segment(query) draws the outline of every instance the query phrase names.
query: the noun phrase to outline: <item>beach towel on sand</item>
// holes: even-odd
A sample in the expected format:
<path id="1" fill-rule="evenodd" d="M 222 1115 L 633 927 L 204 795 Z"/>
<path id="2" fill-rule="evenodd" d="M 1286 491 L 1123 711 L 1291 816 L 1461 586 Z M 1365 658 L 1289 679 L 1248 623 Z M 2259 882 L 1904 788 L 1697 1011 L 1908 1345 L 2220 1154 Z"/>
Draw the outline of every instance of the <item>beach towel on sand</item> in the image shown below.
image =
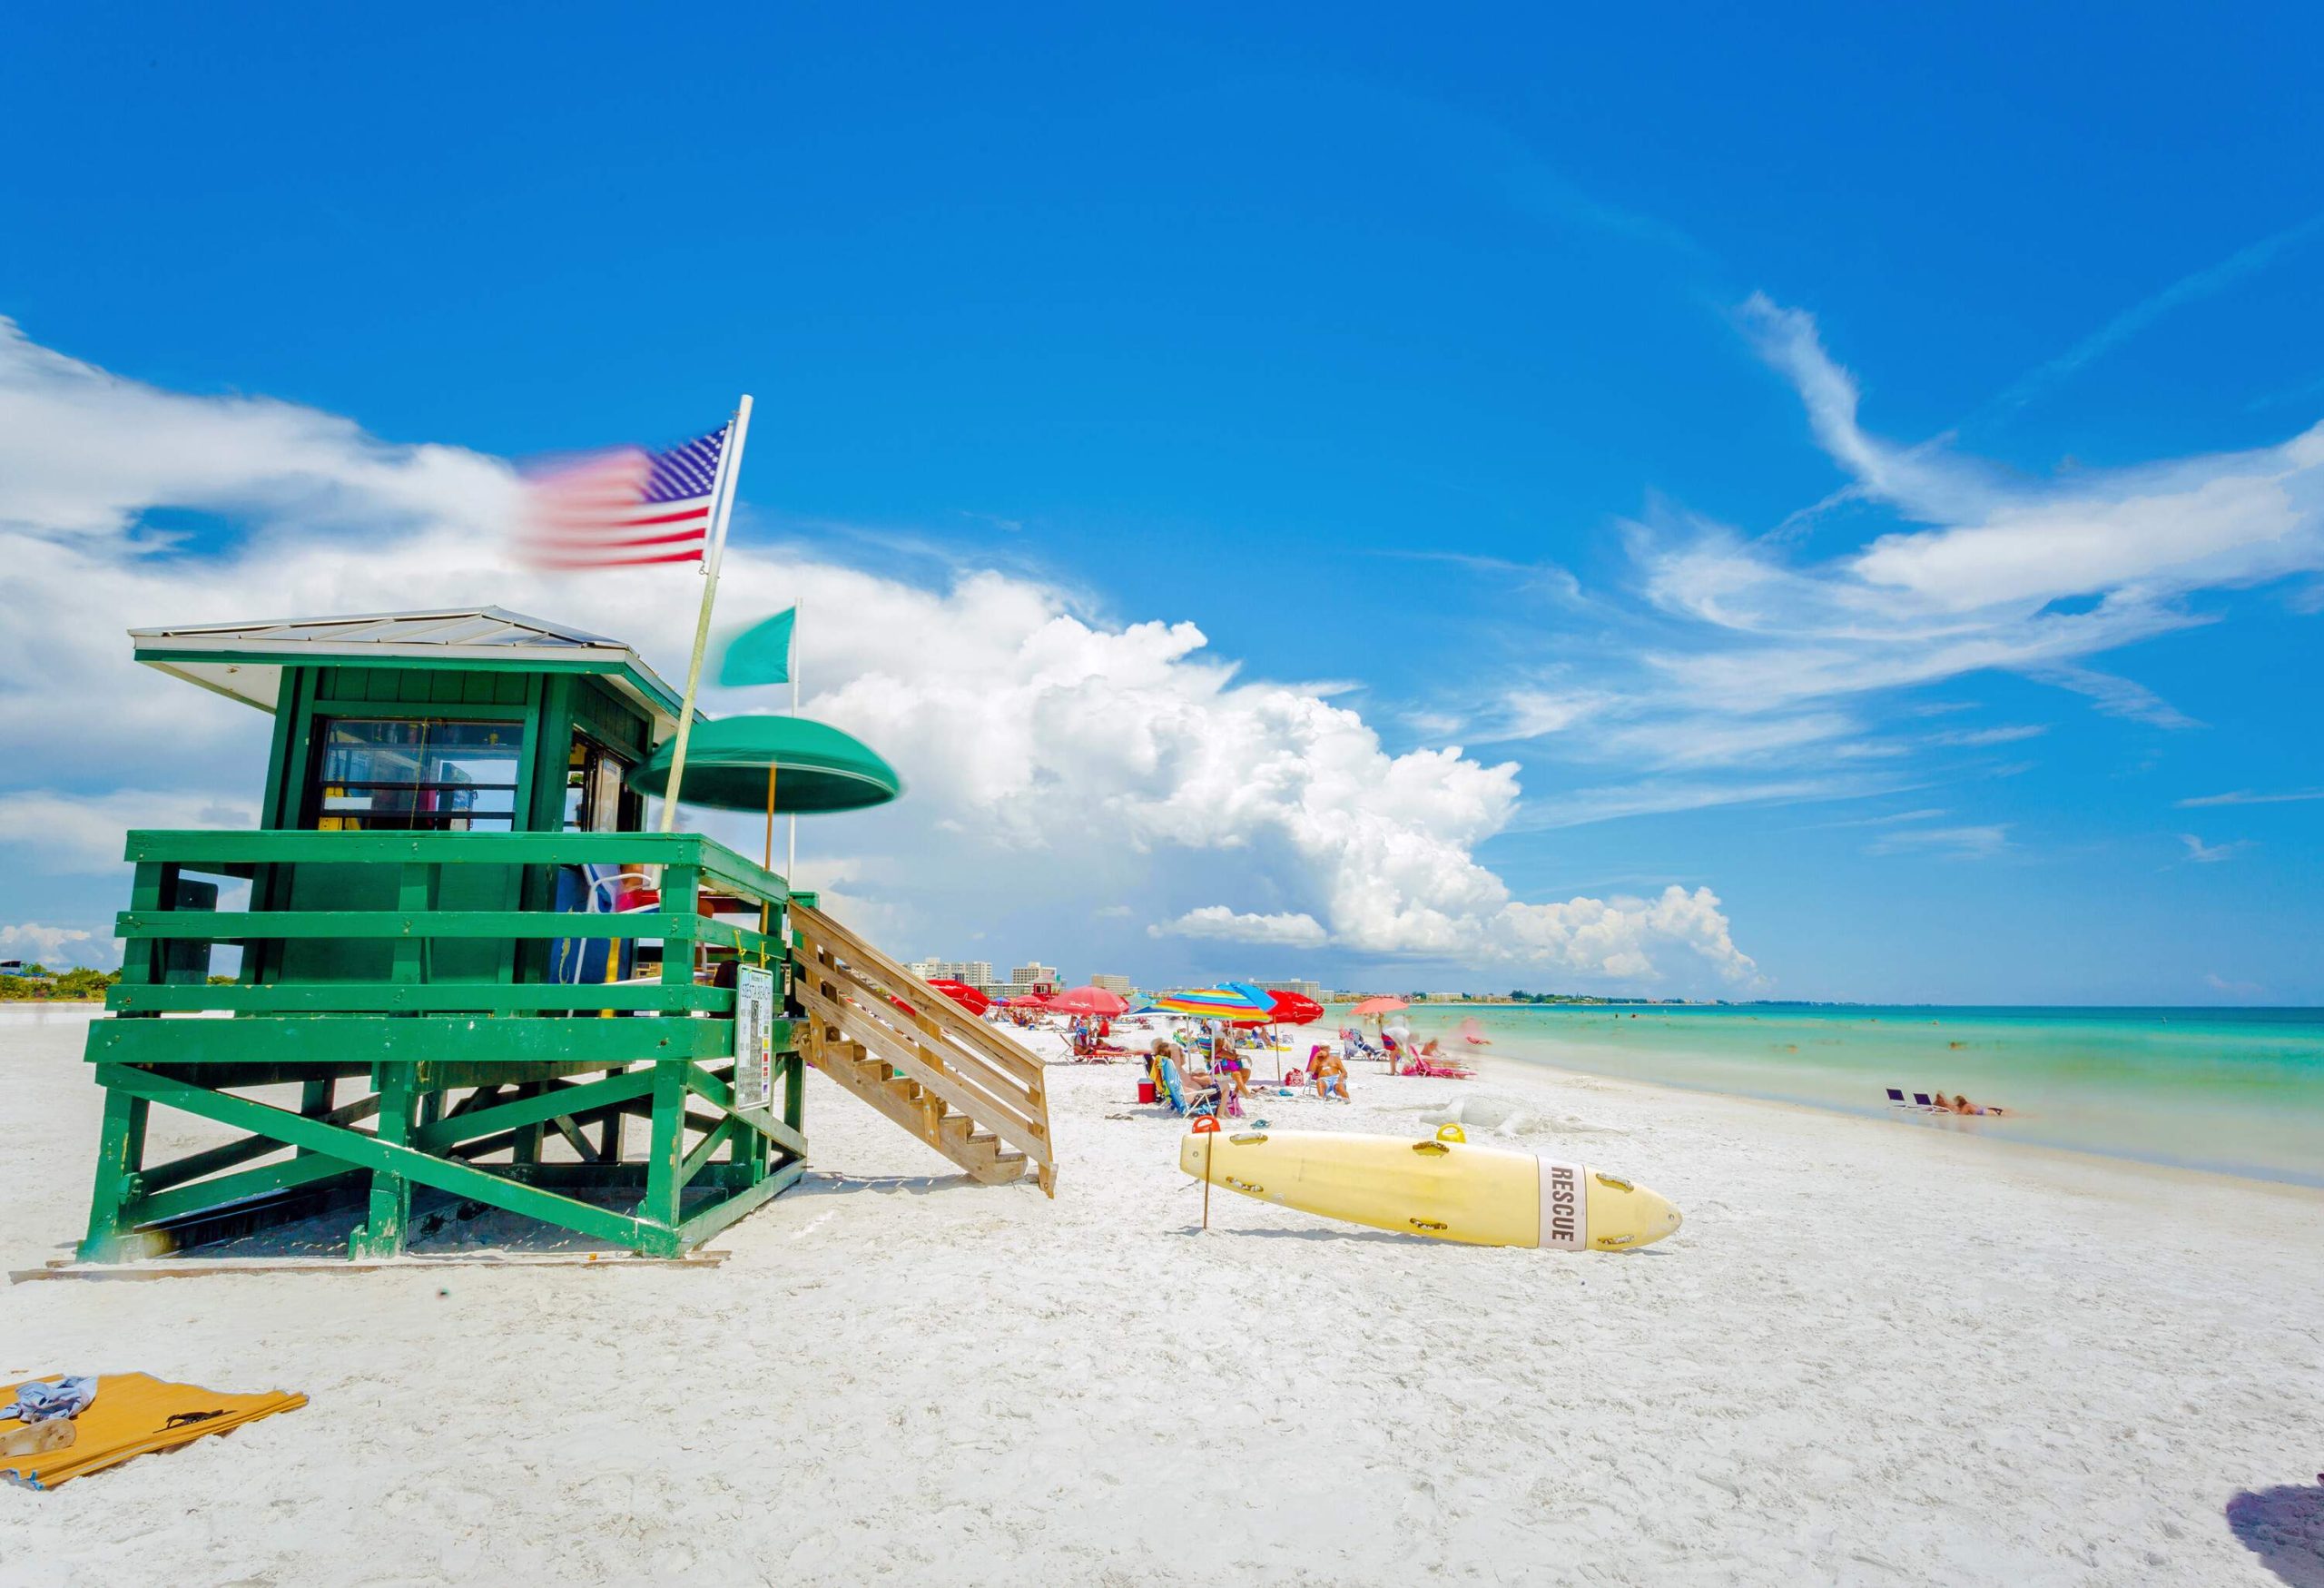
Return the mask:
<path id="1" fill-rule="evenodd" d="M 305 1395 L 278 1393 L 229 1395 L 133 1373 L 101 1375 L 94 1401 L 75 1420 L 78 1435 L 72 1445 L 58 1449 L 0 1458 L 0 1479 L 42 1490 L 147 1453 L 172 1448 L 207 1435 L 224 1433 L 259 1418 L 307 1405 Z"/>

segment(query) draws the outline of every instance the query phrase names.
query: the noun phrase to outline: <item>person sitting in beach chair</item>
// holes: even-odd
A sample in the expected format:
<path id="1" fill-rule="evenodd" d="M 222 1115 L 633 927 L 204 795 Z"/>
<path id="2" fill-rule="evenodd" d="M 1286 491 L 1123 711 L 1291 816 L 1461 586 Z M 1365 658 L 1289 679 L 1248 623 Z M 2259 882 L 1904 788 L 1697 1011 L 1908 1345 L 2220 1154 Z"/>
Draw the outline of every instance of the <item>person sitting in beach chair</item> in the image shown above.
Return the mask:
<path id="1" fill-rule="evenodd" d="M 1346 1081 L 1346 1074 L 1343 1061 L 1326 1047 L 1318 1045 L 1311 1054 L 1310 1072 L 1318 1100 L 1334 1098 L 1344 1102 L 1350 1102 Z"/>
<path id="2" fill-rule="evenodd" d="M 1238 1100 L 1247 1095 L 1248 1065 L 1234 1044 L 1230 1036 L 1224 1041 L 1214 1040 L 1212 1072 L 1222 1087 L 1229 1089 Z"/>
<path id="3" fill-rule="evenodd" d="M 1197 1089 L 1186 1078 L 1174 1058 L 1158 1057 L 1156 1061 L 1157 1080 L 1157 1096 L 1174 1113 L 1187 1117 L 1216 1111 L 1216 1089 Z"/>

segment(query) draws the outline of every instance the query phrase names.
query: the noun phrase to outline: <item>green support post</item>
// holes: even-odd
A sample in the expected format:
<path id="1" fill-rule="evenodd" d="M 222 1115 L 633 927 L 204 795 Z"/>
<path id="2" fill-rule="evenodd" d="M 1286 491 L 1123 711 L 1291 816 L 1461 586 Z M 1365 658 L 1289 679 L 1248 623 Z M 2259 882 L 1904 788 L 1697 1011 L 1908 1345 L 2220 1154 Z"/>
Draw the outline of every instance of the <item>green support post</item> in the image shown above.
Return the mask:
<path id="1" fill-rule="evenodd" d="M 84 1261 L 110 1262 L 137 1255 L 131 1237 L 135 1224 L 129 1212 L 141 1195 L 136 1178 L 143 1166 L 150 1103 L 145 1099 L 109 1088 L 105 1095 L 101 1138 L 87 1234 L 77 1253 Z"/>
<path id="2" fill-rule="evenodd" d="M 522 1166 L 537 1165 L 539 1161 L 540 1148 L 544 1134 L 544 1125 L 537 1121 L 517 1130 L 512 1154 L 512 1163 Z M 522 1083 L 516 1088 L 519 1099 L 527 1099 L 540 1095 L 542 1089 L 541 1083 Z"/>
<path id="3" fill-rule="evenodd" d="M 684 1116 L 687 1098 L 683 1062 L 657 1061 L 653 1067 L 652 1108 L 645 1196 L 637 1209 L 640 1221 L 652 1228 L 650 1255 L 677 1255 L 680 1249 L 676 1235 L 683 1187 L 682 1168 Z"/>
<path id="4" fill-rule="evenodd" d="M 409 1222 L 410 1182 L 394 1172 L 375 1169 L 372 1172 L 367 1222 L 350 1235 L 350 1258 L 395 1258 L 404 1253 Z M 414 1064 L 383 1064 L 374 1068 L 373 1085 L 380 1101 L 376 1137 L 382 1142 L 399 1147 L 409 1146 L 414 1130 Z"/>
<path id="5" fill-rule="evenodd" d="M 302 1081 L 300 1111 L 304 1117 L 321 1118 L 330 1113 L 334 1107 L 336 1081 L 334 1078 L 326 1077 Z M 310 1149 L 302 1148 L 296 1150 L 294 1156 L 303 1158 L 309 1155 Z"/>

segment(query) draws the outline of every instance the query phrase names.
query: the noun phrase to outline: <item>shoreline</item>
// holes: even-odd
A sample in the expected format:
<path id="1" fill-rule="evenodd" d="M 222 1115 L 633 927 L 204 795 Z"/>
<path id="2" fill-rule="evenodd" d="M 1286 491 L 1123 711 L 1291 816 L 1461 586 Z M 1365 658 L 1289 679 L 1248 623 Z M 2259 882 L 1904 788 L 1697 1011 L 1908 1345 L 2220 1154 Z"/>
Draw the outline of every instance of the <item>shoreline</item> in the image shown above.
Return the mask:
<path id="1" fill-rule="evenodd" d="M 1985 1134 L 1972 1129 L 1931 1129 L 1909 1115 L 1902 1117 L 1869 1109 L 1853 1109 L 1795 1098 L 1615 1074 L 1514 1054 L 1472 1052 L 1460 1056 L 1476 1067 L 1480 1080 L 1500 1067 L 1511 1067 L 1514 1076 L 1531 1075 L 1580 1085 L 1637 1089 L 1644 1093 L 1667 1092 L 1787 1111 L 1827 1119 L 1850 1119 L 1868 1126 L 1905 1129 L 1915 1136 L 1955 1141 L 1974 1149 L 2050 1157 L 2072 1163 L 2128 1166 L 2153 1176 L 2181 1178 L 2195 1183 L 2220 1182 L 2312 1198 L 2324 1194 L 2324 1177 L 2307 1179 L 2248 1172 L 2230 1167 L 2161 1159 L 2129 1150 L 2110 1150 Z M 0 1017 L 18 1009 L 45 1012 L 52 1010 L 102 1018 L 105 1007 L 100 1002 L 72 1001 L 0 1001 Z M 1282 1031 L 1299 1044 L 1336 1038 L 1338 1026 L 1327 1021 Z M 1369 1060 L 1356 1060 L 1355 1078 L 1387 1079 Z"/>
<path id="2" fill-rule="evenodd" d="M 1791 1099 L 1610 1074 L 1513 1056 L 1487 1056 L 1476 1063 L 1479 1079 L 1503 1066 L 1571 1084 L 1703 1098 L 1821 1119 L 1849 1120 L 1869 1127 L 1909 1130 L 1915 1138 L 1955 1143 L 1962 1149 L 2054 1159 L 2061 1168 L 2100 1165 L 2122 1168 L 2143 1176 L 2199 1185 L 2222 1185 L 2282 1195 L 2302 1202 L 2324 1199 L 2324 1182 L 2281 1179 L 2208 1166 L 2161 1161 L 2128 1152 L 2109 1152 L 1981 1134 L 1973 1130 L 1928 1129 L 1908 1117 L 1895 1117 Z"/>

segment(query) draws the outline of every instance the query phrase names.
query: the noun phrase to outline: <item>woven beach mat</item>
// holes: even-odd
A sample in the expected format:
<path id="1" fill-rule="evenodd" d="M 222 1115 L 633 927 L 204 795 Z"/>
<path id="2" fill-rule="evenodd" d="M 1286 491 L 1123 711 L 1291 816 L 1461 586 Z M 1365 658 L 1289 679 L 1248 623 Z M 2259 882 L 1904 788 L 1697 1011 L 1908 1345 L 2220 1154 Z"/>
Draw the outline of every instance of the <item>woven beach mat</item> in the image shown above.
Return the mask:
<path id="1" fill-rule="evenodd" d="M 222 1434 L 262 1417 L 307 1405 L 303 1393 L 223 1394 L 196 1386 L 162 1381 L 143 1373 L 100 1375 L 94 1401 L 74 1419 L 76 1437 L 62 1448 L 0 1458 L 0 1480 L 43 1490 L 148 1453 L 173 1448 L 209 1435 Z M 15 1385 L 0 1392 L 0 1406 L 14 1399 Z"/>

